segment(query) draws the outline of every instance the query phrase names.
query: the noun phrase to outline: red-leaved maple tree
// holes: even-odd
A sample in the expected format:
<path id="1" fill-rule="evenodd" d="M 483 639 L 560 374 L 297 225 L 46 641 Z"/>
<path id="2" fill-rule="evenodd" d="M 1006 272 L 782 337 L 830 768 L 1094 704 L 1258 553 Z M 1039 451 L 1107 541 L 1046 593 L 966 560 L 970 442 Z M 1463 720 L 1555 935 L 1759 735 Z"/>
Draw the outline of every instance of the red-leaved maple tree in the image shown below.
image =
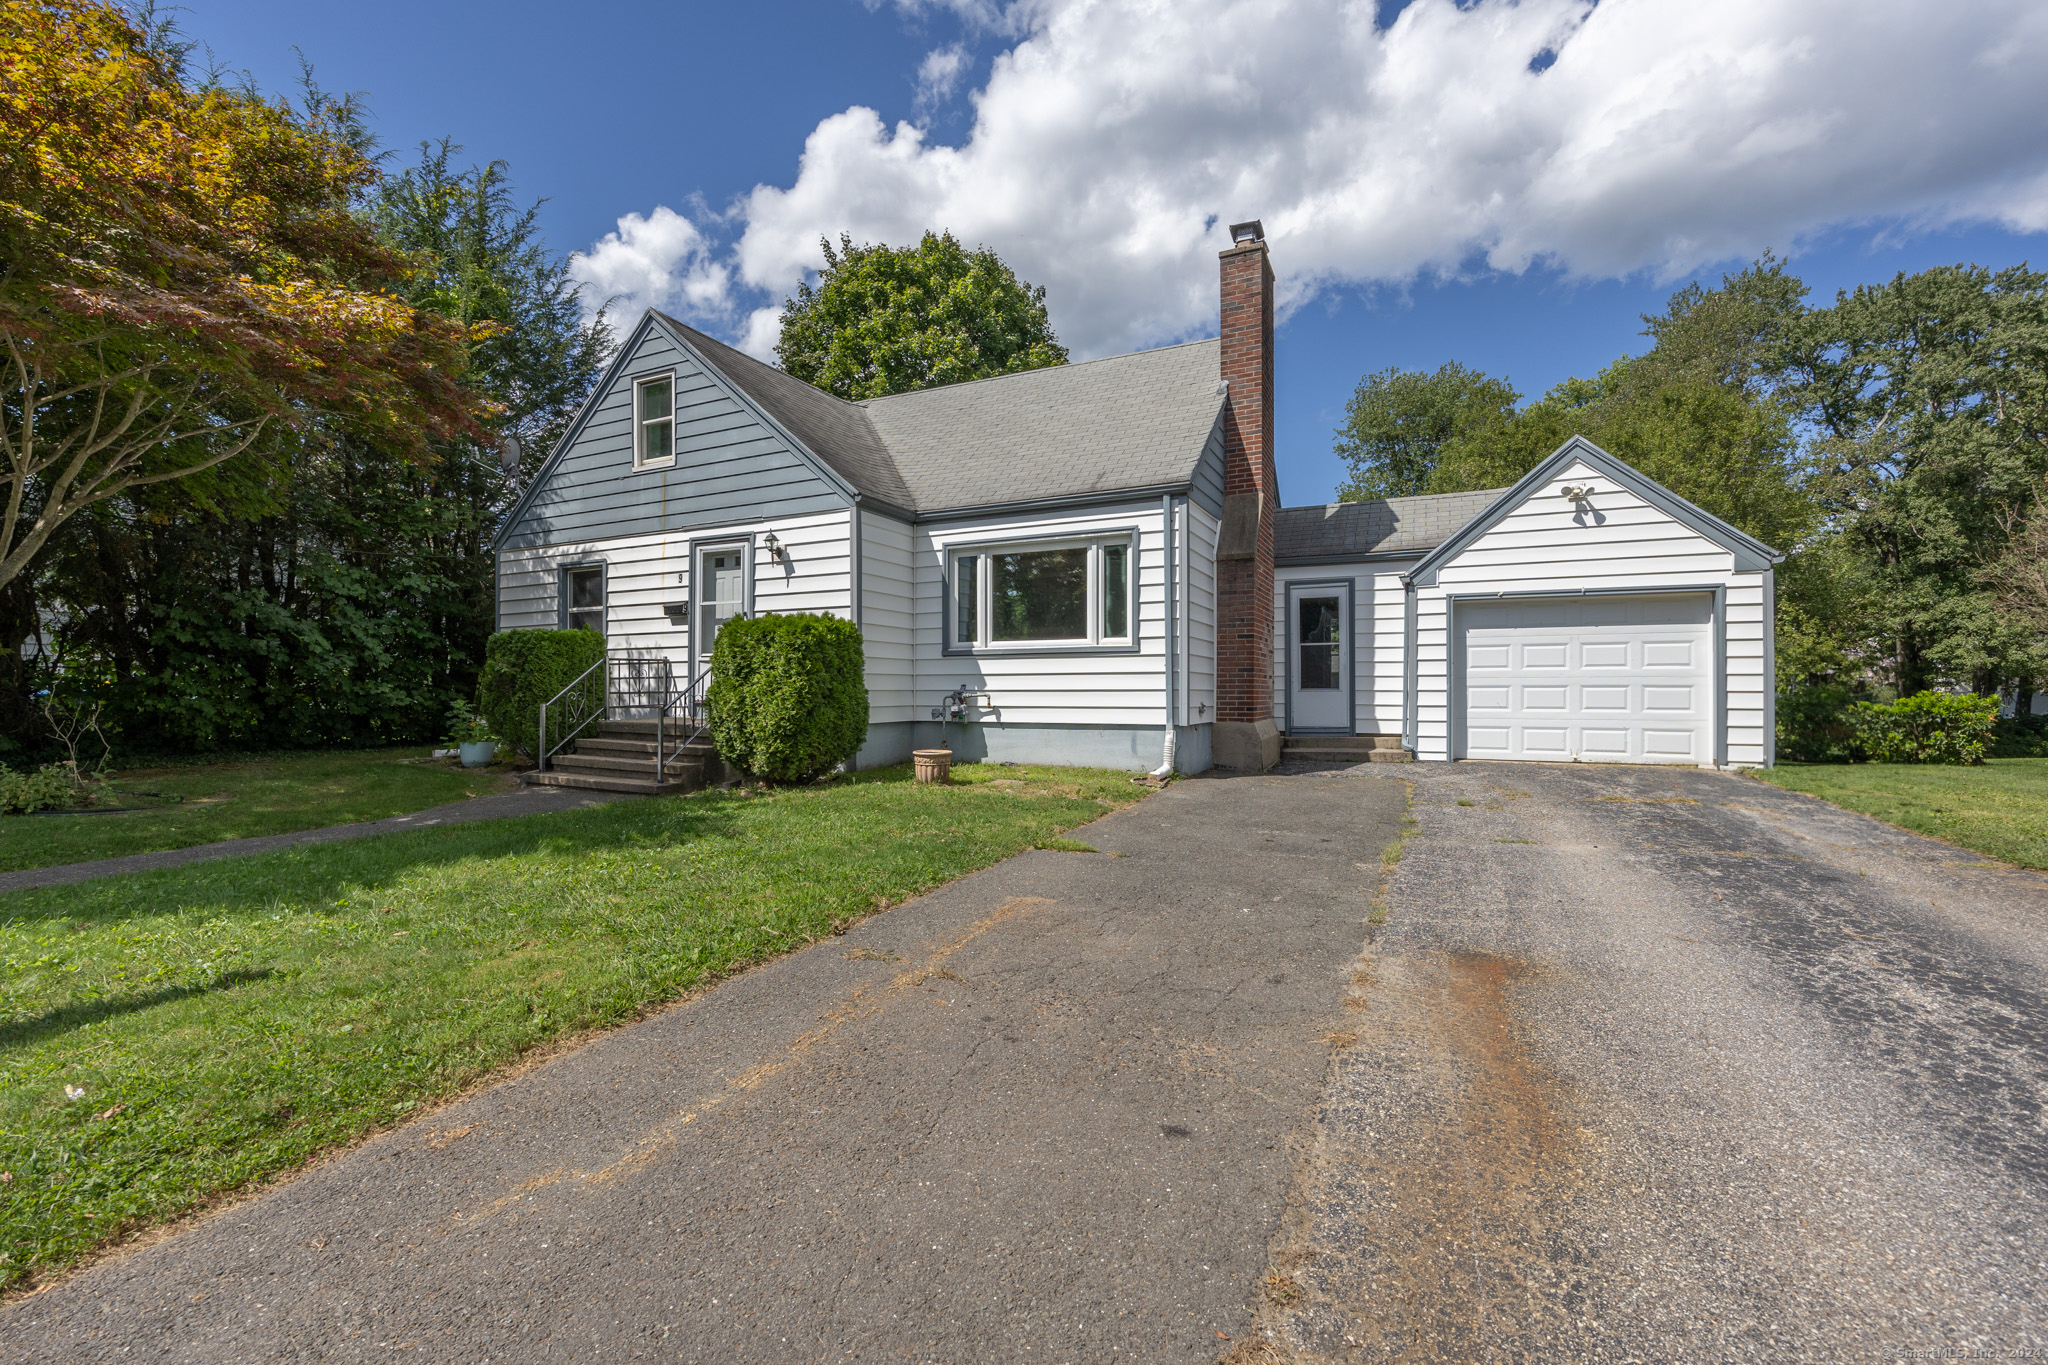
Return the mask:
<path id="1" fill-rule="evenodd" d="M 433 440 L 477 432 L 478 402 L 463 383 L 464 327 L 406 304 L 389 289 L 411 263 L 382 244 L 351 205 L 377 171 L 317 109 L 303 116 L 246 92 L 194 87 L 121 9 L 98 0 L 0 0 L 0 452 L 5 482 L 0 521 L 0 587 L 17 576 L 65 519 L 128 488 L 189 476 L 248 451 L 269 432 L 317 420 L 339 422 L 395 447 L 425 450 Z"/>

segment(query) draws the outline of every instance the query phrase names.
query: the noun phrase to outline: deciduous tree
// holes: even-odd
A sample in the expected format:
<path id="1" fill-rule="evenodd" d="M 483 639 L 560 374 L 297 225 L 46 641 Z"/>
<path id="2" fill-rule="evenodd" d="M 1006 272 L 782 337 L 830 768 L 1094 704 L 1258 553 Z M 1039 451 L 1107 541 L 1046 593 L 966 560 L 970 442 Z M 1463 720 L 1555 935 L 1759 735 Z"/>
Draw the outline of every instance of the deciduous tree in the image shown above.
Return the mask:
<path id="1" fill-rule="evenodd" d="M 407 451 L 478 429 L 473 396 L 463 383 L 466 329 L 399 296 L 412 263 L 352 210 L 376 170 L 319 106 L 301 115 L 249 92 L 190 85 L 178 57 L 106 0 L 41 0 L 0 5 L 0 348 L 0 454 L 5 480 L 0 519 L 0 587 L 15 578 L 69 518 L 125 491 L 187 477 L 240 455 L 284 427 L 325 420 Z"/>
<path id="2" fill-rule="evenodd" d="M 856 245 L 844 234 L 837 249 L 823 239 L 826 266 L 815 285 L 805 281 L 784 305 L 777 357 L 784 371 L 844 398 L 862 399 L 1065 363 L 1067 354 L 1050 327 L 1043 288 L 1019 280 L 991 249 L 968 252 L 951 233 L 926 233 L 917 246 Z"/>
<path id="3" fill-rule="evenodd" d="M 1460 434 L 1510 419 L 1521 396 L 1509 384 L 1451 360 L 1433 372 L 1386 369 L 1363 377 L 1347 405 L 1345 421 L 1336 431 L 1335 451 L 1350 467 L 1352 479 L 1337 492 L 1342 501 L 1411 495 L 1427 492 L 1442 448 Z"/>

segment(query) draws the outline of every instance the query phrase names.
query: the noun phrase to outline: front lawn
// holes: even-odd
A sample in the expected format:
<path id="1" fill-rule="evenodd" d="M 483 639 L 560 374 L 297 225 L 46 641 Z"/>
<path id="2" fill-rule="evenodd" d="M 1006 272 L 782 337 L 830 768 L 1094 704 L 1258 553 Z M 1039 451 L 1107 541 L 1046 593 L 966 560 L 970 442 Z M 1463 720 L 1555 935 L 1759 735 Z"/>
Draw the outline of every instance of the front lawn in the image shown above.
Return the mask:
<path id="1" fill-rule="evenodd" d="M 172 1217 L 411 1114 L 553 1038 L 607 1025 L 1060 834 L 1144 795 L 1125 773 L 956 766 L 954 787 L 916 786 L 902 768 L 761 795 L 720 792 L 397 834 L 0 896 L 0 1285 L 47 1274 L 124 1232 Z"/>
<path id="2" fill-rule="evenodd" d="M 2031 868 L 2048 869 L 2048 758 L 1989 759 L 1982 767 L 1886 764 L 1784 764 L 1755 774 L 1765 780 L 2004 861 Z"/>
<path id="3" fill-rule="evenodd" d="M 430 749 L 407 748 L 366 751 L 320 751 L 241 761 L 116 772 L 112 787 L 125 809 L 109 812 L 0 817 L 0 872 L 25 869 L 378 819 L 507 789 L 512 779 L 484 770 L 465 771 L 447 764 L 423 762 Z"/>

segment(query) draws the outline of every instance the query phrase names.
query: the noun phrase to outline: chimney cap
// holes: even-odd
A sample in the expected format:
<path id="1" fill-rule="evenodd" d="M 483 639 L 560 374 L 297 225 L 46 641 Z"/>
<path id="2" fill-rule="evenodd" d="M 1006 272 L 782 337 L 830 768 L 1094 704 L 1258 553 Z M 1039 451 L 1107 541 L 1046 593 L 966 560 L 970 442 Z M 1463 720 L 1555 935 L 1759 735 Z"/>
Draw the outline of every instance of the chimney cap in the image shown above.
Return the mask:
<path id="1" fill-rule="evenodd" d="M 1250 242 L 1263 241 L 1263 228 L 1260 220 L 1254 219 L 1246 222 L 1231 224 L 1230 235 L 1234 246 Z"/>

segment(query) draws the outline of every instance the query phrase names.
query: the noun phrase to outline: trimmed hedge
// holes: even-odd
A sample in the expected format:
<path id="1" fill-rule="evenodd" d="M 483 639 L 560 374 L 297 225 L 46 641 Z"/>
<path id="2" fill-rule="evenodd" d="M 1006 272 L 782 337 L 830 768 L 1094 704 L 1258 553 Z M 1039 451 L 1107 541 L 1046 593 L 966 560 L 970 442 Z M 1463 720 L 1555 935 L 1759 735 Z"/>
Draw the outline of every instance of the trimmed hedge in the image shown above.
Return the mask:
<path id="1" fill-rule="evenodd" d="M 494 735 L 531 759 L 538 753 L 538 708 L 606 656 L 606 638 L 593 630 L 507 630 L 490 636 L 478 687 L 478 707 Z"/>
<path id="2" fill-rule="evenodd" d="M 1982 763 L 1994 733 L 1997 716 L 1996 698 L 1923 692 L 1887 704 L 1859 703 L 1851 712 L 1864 753 L 1873 761 L 1893 763 L 1931 763 L 1973 765 Z"/>
<path id="3" fill-rule="evenodd" d="M 869 714 L 862 633 L 852 622 L 825 615 L 772 615 L 728 621 L 719 631 L 708 699 L 712 740 L 725 761 L 750 774 L 783 783 L 808 782 L 853 756 L 866 738 Z"/>

